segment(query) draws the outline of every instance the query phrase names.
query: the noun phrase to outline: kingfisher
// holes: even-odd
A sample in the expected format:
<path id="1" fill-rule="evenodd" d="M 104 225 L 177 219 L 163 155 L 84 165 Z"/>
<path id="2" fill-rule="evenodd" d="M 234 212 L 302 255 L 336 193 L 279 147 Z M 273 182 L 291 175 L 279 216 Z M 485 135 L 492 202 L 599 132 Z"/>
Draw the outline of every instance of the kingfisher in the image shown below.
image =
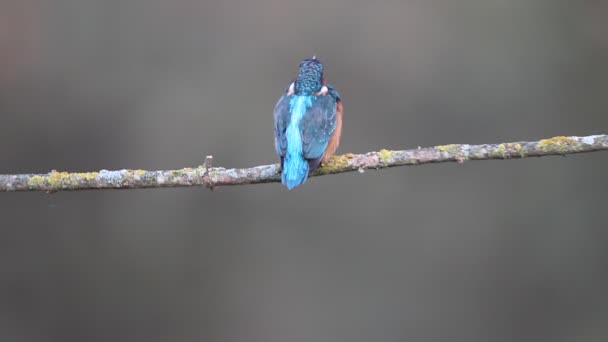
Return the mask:
<path id="1" fill-rule="evenodd" d="M 300 62 L 297 76 L 277 102 L 274 111 L 274 130 L 276 151 L 281 161 L 281 181 L 289 190 L 302 184 L 307 180 L 309 173 L 317 169 L 321 162 L 326 162 L 335 152 L 338 147 L 342 128 L 342 103 L 338 91 L 326 81 L 323 74 L 324 66 L 314 55 L 312 59 L 305 59 Z"/>

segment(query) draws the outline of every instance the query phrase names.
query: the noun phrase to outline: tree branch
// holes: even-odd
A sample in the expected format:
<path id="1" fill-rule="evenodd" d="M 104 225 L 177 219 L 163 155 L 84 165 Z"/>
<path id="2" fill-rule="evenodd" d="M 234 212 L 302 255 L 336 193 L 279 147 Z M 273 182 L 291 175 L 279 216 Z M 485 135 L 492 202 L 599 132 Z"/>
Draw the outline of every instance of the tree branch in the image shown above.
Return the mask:
<path id="1" fill-rule="evenodd" d="M 17 191 L 38 191 L 53 192 L 67 190 L 157 188 L 170 187 L 207 186 L 211 189 L 217 186 L 226 185 L 238 185 L 276 182 L 280 181 L 279 164 L 266 165 L 240 169 L 228 169 L 220 167 L 212 167 L 212 157 L 208 156 L 202 166 L 172 170 L 151 171 L 143 170 L 124 170 L 75 173 L 53 171 L 46 174 L 32 174 L 0 175 L 0 192 Z M 348 154 L 332 157 L 330 161 L 318 169 L 312 176 L 317 176 L 372 169 L 379 169 L 407 165 L 448 162 L 462 162 L 472 160 L 510 159 L 579 153 L 608 150 L 608 135 L 594 135 L 582 137 L 567 137 L 561 136 L 538 141 L 475 145 L 455 144 L 407 150 L 383 150 L 361 154 Z"/>

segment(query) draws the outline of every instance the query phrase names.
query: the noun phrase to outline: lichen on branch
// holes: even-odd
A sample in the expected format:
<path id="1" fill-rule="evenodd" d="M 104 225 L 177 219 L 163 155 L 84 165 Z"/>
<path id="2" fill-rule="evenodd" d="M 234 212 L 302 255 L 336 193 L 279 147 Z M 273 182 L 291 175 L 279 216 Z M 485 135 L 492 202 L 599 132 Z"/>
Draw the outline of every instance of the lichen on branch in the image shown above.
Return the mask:
<path id="1" fill-rule="evenodd" d="M 212 189 L 218 186 L 280 182 L 280 165 L 274 164 L 238 169 L 234 168 L 212 167 L 212 157 L 208 156 L 204 164 L 198 167 L 156 171 L 123 169 L 113 171 L 103 170 L 95 172 L 59 172 L 54 170 L 45 174 L 28 174 L 0 175 L 0 192 L 19 191 L 38 191 L 51 192 L 71 190 L 155 188 L 174 187 L 205 186 Z M 452 144 L 406 150 L 383 150 L 359 154 L 347 154 L 334 156 L 310 176 L 316 176 L 374 169 L 380 169 L 408 165 L 418 165 L 431 163 L 452 162 L 462 163 L 471 160 L 510 159 L 559 155 L 608 150 L 608 135 L 581 136 L 560 136 L 537 141 L 474 145 L 464 144 Z"/>

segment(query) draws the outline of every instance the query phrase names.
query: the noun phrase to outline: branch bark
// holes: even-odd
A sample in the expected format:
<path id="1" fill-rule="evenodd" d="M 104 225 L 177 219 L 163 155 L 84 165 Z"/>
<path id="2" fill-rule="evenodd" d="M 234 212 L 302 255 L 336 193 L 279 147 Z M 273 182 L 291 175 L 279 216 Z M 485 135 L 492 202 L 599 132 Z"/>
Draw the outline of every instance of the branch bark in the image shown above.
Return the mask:
<path id="1" fill-rule="evenodd" d="M 155 188 L 174 187 L 205 186 L 211 189 L 224 185 L 239 185 L 276 182 L 280 181 L 280 168 L 278 164 L 267 165 L 238 169 L 229 169 L 211 166 L 212 157 L 208 156 L 201 167 L 154 171 L 125 169 L 113 171 L 103 170 L 96 172 L 78 172 L 74 173 L 54 171 L 44 174 L 28 174 L 0 175 L 0 192 L 19 191 L 40 191 L 51 192 L 71 190 Z M 383 150 L 360 154 L 348 154 L 332 157 L 330 161 L 318 169 L 312 176 L 317 176 L 372 169 L 380 169 L 399 166 L 447 162 L 461 162 L 473 160 L 512 159 L 581 153 L 608 150 L 608 135 L 598 135 L 579 137 L 573 136 L 569 137 L 561 136 L 535 141 L 477 145 L 455 144 L 405 150 Z"/>

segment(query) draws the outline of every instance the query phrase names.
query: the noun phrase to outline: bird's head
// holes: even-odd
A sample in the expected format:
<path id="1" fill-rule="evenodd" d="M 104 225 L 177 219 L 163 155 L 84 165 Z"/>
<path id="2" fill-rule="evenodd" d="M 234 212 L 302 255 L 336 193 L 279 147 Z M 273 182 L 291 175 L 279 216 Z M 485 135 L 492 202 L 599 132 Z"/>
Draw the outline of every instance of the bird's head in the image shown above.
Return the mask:
<path id="1" fill-rule="evenodd" d="M 295 81 L 294 88 L 296 94 L 301 95 L 312 95 L 321 91 L 323 84 L 323 73 L 324 67 L 322 63 L 314 57 L 310 59 L 305 59 L 300 63 L 299 68 L 298 75 Z"/>

